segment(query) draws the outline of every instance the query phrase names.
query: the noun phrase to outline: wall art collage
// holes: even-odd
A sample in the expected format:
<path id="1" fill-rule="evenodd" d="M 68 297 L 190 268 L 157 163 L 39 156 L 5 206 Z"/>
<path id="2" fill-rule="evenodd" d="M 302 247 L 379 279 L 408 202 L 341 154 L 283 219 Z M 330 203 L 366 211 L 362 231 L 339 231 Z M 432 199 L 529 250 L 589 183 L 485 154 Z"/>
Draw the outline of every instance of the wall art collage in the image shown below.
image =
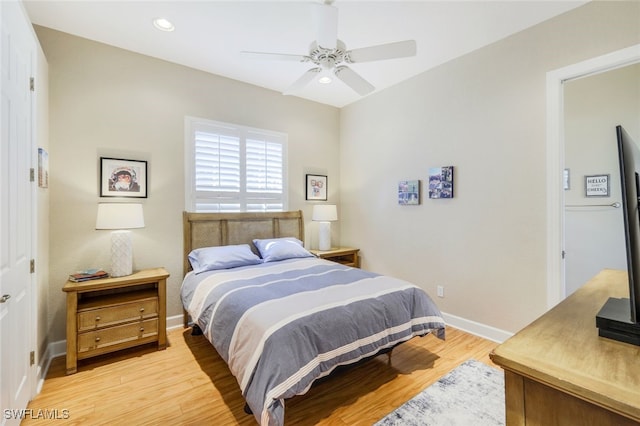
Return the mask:
<path id="1" fill-rule="evenodd" d="M 454 166 L 444 166 L 440 167 L 432 167 L 428 169 L 428 197 L 431 199 L 449 199 L 454 197 Z M 420 180 L 403 180 L 398 183 L 398 205 L 419 205 L 421 201 L 421 196 L 420 192 L 421 188 Z"/>

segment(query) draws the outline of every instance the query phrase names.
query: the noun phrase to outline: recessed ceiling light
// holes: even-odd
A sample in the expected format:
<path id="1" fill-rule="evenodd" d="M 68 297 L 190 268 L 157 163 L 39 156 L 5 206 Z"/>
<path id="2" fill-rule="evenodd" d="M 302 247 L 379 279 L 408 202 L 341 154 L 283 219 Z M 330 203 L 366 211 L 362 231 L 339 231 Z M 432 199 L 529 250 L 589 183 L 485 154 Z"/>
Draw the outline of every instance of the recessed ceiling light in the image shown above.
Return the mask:
<path id="1" fill-rule="evenodd" d="M 154 27 L 158 29 L 158 30 L 170 32 L 175 30 L 174 26 L 170 21 L 165 18 L 157 18 L 152 21 L 154 22 L 153 23 Z"/>
<path id="2" fill-rule="evenodd" d="M 318 81 L 319 83 L 324 84 L 328 84 L 332 82 L 332 80 L 331 78 L 327 76 L 324 76 L 318 79 Z"/>

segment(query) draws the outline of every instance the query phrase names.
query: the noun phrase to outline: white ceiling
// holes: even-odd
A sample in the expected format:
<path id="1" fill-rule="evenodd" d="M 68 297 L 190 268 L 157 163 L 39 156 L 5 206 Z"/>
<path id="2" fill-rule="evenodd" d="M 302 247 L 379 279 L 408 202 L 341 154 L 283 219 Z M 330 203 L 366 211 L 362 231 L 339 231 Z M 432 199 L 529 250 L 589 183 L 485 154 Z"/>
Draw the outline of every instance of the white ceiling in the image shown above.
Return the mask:
<path id="1" fill-rule="evenodd" d="M 310 4 L 316 0 L 276 1 L 190 1 L 182 0 L 164 1 L 24 0 L 25 7 L 33 23 L 118 47 L 277 91 L 282 92 L 312 66 L 307 63 L 255 59 L 240 55 L 241 50 L 307 55 L 310 43 L 317 37 Z M 480 0 L 462 1 L 445 0 L 397 1 L 336 0 L 334 4 L 338 9 L 338 37 L 351 49 L 410 39 L 417 40 L 417 56 L 349 65 L 352 69 L 380 90 L 586 3 L 578 0 L 565 1 L 537 0 L 484 1 Z M 295 95 L 300 97 L 341 108 L 361 97 L 339 80 L 335 79 L 332 84 L 323 85 L 314 81 Z M 174 32 L 160 32 L 153 27 L 152 18 L 163 17 L 173 22 L 176 28 Z"/>

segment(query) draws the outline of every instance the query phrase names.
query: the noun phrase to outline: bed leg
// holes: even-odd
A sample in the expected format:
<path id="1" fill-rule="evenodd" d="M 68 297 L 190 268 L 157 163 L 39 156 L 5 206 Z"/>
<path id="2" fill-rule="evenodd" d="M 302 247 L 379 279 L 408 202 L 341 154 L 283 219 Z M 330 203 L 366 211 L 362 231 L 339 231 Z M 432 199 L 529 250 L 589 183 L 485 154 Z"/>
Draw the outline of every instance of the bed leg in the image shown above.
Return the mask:
<path id="1" fill-rule="evenodd" d="M 392 355 L 393 349 L 392 349 L 387 353 L 388 359 L 388 366 L 391 366 L 392 364 Z"/>
<path id="2" fill-rule="evenodd" d="M 252 415 L 253 413 L 251 409 L 248 405 L 249 404 L 245 403 L 244 408 L 244 412 L 247 414 Z"/>
<path id="3" fill-rule="evenodd" d="M 189 324 L 189 315 L 187 311 L 183 307 L 183 326 L 184 328 L 188 328 Z"/>
<path id="4" fill-rule="evenodd" d="M 193 336 L 202 335 L 203 333 L 200 327 L 196 324 L 195 323 L 192 327 L 192 330 L 191 335 Z"/>

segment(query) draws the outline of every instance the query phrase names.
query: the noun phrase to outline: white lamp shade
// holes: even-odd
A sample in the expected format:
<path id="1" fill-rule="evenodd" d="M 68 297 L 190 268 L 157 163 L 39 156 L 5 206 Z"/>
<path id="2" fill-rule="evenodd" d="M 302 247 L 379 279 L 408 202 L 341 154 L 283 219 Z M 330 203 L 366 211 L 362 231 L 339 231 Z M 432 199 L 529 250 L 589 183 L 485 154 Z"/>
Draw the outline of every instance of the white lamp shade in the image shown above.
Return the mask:
<path id="1" fill-rule="evenodd" d="M 316 205 L 313 207 L 312 220 L 315 221 L 337 221 L 337 210 L 336 205 Z"/>
<path id="2" fill-rule="evenodd" d="M 143 228 L 145 226 L 142 205 L 133 203 L 99 203 L 98 208 L 96 224 L 96 229 L 107 229 L 109 230 Z"/>

